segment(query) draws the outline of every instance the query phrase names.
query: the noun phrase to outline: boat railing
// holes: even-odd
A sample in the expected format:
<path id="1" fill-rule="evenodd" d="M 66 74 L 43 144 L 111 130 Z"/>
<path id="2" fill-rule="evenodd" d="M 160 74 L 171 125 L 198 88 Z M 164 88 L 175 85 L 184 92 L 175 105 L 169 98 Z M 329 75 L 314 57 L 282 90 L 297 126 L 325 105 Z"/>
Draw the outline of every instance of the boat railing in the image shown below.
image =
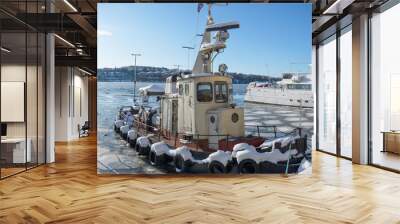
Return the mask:
<path id="1" fill-rule="evenodd" d="M 297 133 L 300 137 L 302 134 L 302 128 L 298 127 L 292 129 L 287 130 L 289 129 L 281 130 L 284 128 L 279 128 L 278 126 L 274 125 L 245 125 L 246 129 L 247 127 L 247 132 L 252 133 L 256 132 L 258 137 L 275 137 L 273 138 L 281 137 L 286 135 L 295 134 Z"/>
<path id="2" fill-rule="evenodd" d="M 155 126 L 149 125 L 140 120 L 136 118 L 133 123 L 133 128 L 134 126 L 137 130 L 138 134 L 144 135 L 153 134 L 153 135 L 158 137 L 158 140 L 161 140 L 162 132 L 160 128 Z M 140 132 L 142 133 L 139 133 Z"/>
<path id="3" fill-rule="evenodd" d="M 144 135 L 153 134 L 154 137 L 158 138 L 159 142 L 163 138 L 170 140 L 170 143 L 175 147 L 177 147 L 180 140 L 183 136 L 187 136 L 189 134 L 177 132 L 173 133 L 167 133 L 160 128 L 155 126 L 149 125 L 138 119 L 135 119 L 133 126 L 137 129 L 139 135 Z M 297 135 L 302 136 L 302 128 L 298 127 L 294 128 L 290 130 L 279 130 L 279 127 L 275 125 L 245 125 L 245 127 L 254 128 L 257 132 L 257 136 L 251 136 L 269 139 L 299 134 Z M 222 139 L 228 147 L 230 141 L 237 139 L 237 136 L 234 136 L 226 134 L 192 134 L 192 138 L 194 145 L 197 151 L 201 146 L 201 140 L 204 140 L 204 137 L 217 137 L 218 141 L 214 143 L 210 142 L 207 142 L 207 146 L 215 144 L 213 145 L 217 146 L 212 148 L 218 148 Z"/>

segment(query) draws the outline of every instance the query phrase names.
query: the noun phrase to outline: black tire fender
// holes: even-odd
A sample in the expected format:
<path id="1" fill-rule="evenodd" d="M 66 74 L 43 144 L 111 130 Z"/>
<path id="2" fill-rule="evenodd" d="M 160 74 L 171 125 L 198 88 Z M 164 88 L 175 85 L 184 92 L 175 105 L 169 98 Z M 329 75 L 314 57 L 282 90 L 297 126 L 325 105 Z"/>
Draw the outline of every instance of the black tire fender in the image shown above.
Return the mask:
<path id="1" fill-rule="evenodd" d="M 138 154 L 141 155 L 143 155 L 148 156 L 150 151 L 150 146 L 143 147 L 139 146 L 139 150 Z"/>
<path id="2" fill-rule="evenodd" d="M 211 161 L 208 165 L 208 166 L 209 173 L 218 174 L 225 173 L 229 172 L 227 171 L 227 167 L 222 164 L 221 162 L 214 160 L 215 161 Z"/>
<path id="3" fill-rule="evenodd" d="M 246 159 L 242 161 L 238 164 L 238 172 L 241 173 L 250 174 L 254 173 L 258 173 L 259 171 L 259 166 L 254 160 L 250 159 Z"/>
<path id="4" fill-rule="evenodd" d="M 160 166 L 164 164 L 165 160 L 164 155 L 157 155 L 155 151 L 151 150 L 150 149 L 149 156 L 149 160 L 151 165 L 156 166 Z"/>
<path id="5" fill-rule="evenodd" d="M 132 148 L 135 148 L 136 146 L 136 139 L 129 139 L 129 143 Z"/>
<path id="6" fill-rule="evenodd" d="M 179 173 L 187 172 L 191 166 L 191 161 L 187 160 L 185 161 L 181 155 L 176 155 L 174 158 L 174 163 L 176 172 Z"/>

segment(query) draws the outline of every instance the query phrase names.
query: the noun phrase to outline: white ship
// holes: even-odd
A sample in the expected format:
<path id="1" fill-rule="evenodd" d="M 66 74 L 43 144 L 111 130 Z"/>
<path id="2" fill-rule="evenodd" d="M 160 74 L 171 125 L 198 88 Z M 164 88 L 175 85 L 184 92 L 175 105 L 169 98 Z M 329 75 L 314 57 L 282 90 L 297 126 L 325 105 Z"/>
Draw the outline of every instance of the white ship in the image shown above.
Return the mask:
<path id="1" fill-rule="evenodd" d="M 298 74 L 286 73 L 282 75 L 282 80 L 276 83 L 270 83 L 268 82 L 264 83 L 254 82 L 250 82 L 246 90 L 245 100 L 246 102 L 259 103 L 278 105 L 292 106 L 297 107 L 312 108 L 314 104 L 312 88 L 312 84 L 305 74 Z"/>

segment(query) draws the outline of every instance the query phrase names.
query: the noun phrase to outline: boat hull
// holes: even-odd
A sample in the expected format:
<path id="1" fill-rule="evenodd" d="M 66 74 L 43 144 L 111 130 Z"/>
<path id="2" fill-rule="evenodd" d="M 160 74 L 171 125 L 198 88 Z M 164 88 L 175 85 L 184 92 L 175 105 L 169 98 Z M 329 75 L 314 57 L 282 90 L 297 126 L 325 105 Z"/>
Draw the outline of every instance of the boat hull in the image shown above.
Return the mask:
<path id="1" fill-rule="evenodd" d="M 285 89 L 275 88 L 265 88 L 256 87 L 252 88 L 248 88 L 244 100 L 245 102 L 258 103 L 276 105 L 291 106 L 295 107 L 312 108 L 314 105 L 313 95 L 312 91 L 296 90 Z"/>

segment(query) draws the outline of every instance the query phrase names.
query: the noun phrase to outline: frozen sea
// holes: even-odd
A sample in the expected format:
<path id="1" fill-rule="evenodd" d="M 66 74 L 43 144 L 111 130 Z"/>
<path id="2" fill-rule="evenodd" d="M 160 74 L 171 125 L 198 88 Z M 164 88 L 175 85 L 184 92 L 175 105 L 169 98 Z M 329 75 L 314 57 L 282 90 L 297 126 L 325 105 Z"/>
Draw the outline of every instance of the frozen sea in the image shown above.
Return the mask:
<path id="1" fill-rule="evenodd" d="M 98 151 L 98 174 L 107 174 L 111 173 L 118 174 L 161 174 L 170 172 L 170 170 L 161 169 L 150 165 L 146 160 L 141 158 L 137 155 L 136 151 L 129 147 L 121 137 L 113 131 L 113 123 L 117 112 L 121 106 L 133 105 L 133 82 L 98 82 Z M 297 127 L 302 127 L 305 132 L 312 134 L 313 124 L 313 109 L 307 108 L 299 108 L 293 107 L 258 104 L 243 102 L 247 84 L 234 84 L 234 100 L 237 105 L 245 107 L 245 125 L 274 125 L 278 126 L 280 131 L 289 131 Z M 160 83 L 147 83 L 137 82 L 137 88 L 153 84 L 164 86 Z M 246 130 L 247 134 L 254 133 L 254 129 L 248 128 Z"/>

